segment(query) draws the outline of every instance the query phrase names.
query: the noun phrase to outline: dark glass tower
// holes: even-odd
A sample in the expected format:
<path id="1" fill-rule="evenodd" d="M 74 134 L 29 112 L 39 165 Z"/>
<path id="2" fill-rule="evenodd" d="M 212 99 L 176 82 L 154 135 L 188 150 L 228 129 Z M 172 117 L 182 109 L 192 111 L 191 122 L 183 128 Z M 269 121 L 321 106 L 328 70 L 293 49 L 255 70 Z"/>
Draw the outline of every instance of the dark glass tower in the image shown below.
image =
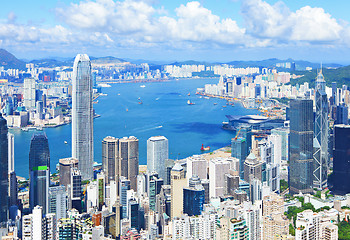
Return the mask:
<path id="1" fill-rule="evenodd" d="M 189 216 L 200 215 L 203 210 L 203 206 L 205 201 L 205 191 L 202 185 L 198 176 L 191 177 L 189 181 L 191 186 L 183 188 L 183 213 L 185 213 L 189 215 Z"/>
<path id="2" fill-rule="evenodd" d="M 331 177 L 330 181 L 333 186 L 332 190 L 337 194 L 342 194 L 350 193 L 350 180 L 349 182 L 350 176 L 350 125 L 335 125 L 334 130 L 334 137 L 333 160 L 333 173 Z"/>
<path id="3" fill-rule="evenodd" d="M 239 159 L 239 175 L 242 180 L 244 177 L 244 162 L 247 156 L 248 156 L 247 153 L 246 148 L 247 150 L 247 142 L 245 138 L 239 137 L 237 138 L 233 138 L 231 144 L 231 156 L 236 158 Z"/>
<path id="4" fill-rule="evenodd" d="M 1 190 L 0 199 L 0 223 L 2 223 L 7 222 L 8 218 L 8 209 L 9 211 L 8 202 L 8 186 L 9 182 L 8 173 L 8 137 L 7 139 L 8 134 L 7 121 L 0 115 L 0 192 Z"/>
<path id="5" fill-rule="evenodd" d="M 43 210 L 43 214 L 46 214 L 48 209 L 48 193 L 50 173 L 50 158 L 49 145 L 48 140 L 45 134 L 34 134 L 31 140 L 30 150 L 29 157 L 29 165 L 30 187 L 30 208 L 33 209 L 37 205 L 42 206 Z"/>
<path id="6" fill-rule="evenodd" d="M 313 188 L 313 131 L 314 127 L 313 120 L 313 101 L 308 99 L 298 99 L 290 101 L 290 130 L 289 153 L 289 158 L 290 162 L 289 169 L 289 179 L 290 193 L 295 194 L 300 192 L 305 193 L 311 193 Z"/>
<path id="7" fill-rule="evenodd" d="M 346 124 L 347 126 L 348 122 L 348 108 L 346 104 L 341 104 L 343 105 L 338 105 L 336 108 L 336 117 L 335 124 Z"/>

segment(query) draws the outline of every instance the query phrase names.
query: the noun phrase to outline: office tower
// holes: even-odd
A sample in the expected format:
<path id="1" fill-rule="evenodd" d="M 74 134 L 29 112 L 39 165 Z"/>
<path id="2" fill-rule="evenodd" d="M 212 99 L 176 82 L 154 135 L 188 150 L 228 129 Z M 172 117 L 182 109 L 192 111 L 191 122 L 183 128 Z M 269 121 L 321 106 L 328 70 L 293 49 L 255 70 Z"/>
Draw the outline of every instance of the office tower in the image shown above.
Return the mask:
<path id="1" fill-rule="evenodd" d="M 66 188 L 67 189 L 71 182 L 71 176 L 72 168 L 77 168 L 78 166 L 78 159 L 72 158 L 62 158 L 64 159 L 59 159 L 59 169 L 60 181 L 60 185 L 64 185 Z"/>
<path id="2" fill-rule="evenodd" d="M 24 79 L 23 92 L 23 104 L 26 108 L 27 109 L 35 108 L 36 96 L 36 86 L 35 79 L 31 78 L 26 78 Z"/>
<path id="3" fill-rule="evenodd" d="M 55 214 L 57 219 L 66 218 L 67 204 L 67 194 L 66 190 L 64 186 L 56 186 L 54 187 L 50 187 L 49 190 L 49 200 L 48 213 L 53 213 Z"/>
<path id="4" fill-rule="evenodd" d="M 281 160 L 288 161 L 288 154 L 289 136 L 289 128 L 276 128 L 271 130 L 271 134 L 276 135 L 282 136 L 281 137 Z"/>
<path id="5" fill-rule="evenodd" d="M 37 101 L 36 104 L 36 111 L 38 119 L 43 119 L 43 102 L 41 101 Z"/>
<path id="6" fill-rule="evenodd" d="M 8 133 L 8 174 L 9 174 L 14 171 L 14 134 L 10 133 Z"/>
<path id="7" fill-rule="evenodd" d="M 182 213 L 183 209 L 183 189 L 187 184 L 187 182 L 185 176 L 185 172 L 182 166 L 178 163 L 176 163 L 172 169 L 171 174 L 171 218 L 178 217 L 180 217 Z"/>
<path id="8" fill-rule="evenodd" d="M 120 170 L 120 175 L 125 177 L 130 180 L 130 187 L 135 191 L 137 191 L 137 176 L 139 172 L 139 152 L 138 148 L 139 148 L 138 142 L 139 140 L 135 137 L 132 136 L 128 138 L 126 137 L 119 139 L 119 148 Z"/>
<path id="9" fill-rule="evenodd" d="M 130 227 L 133 228 L 137 229 L 138 231 L 140 230 L 139 217 L 139 203 L 134 199 L 130 200 L 129 201 L 128 212 L 128 216 L 130 220 Z"/>
<path id="10" fill-rule="evenodd" d="M 209 181 L 210 183 L 209 179 L 203 179 L 202 178 L 201 183 L 205 191 L 205 204 L 208 204 L 210 201 L 210 196 L 209 185 Z"/>
<path id="11" fill-rule="evenodd" d="M 170 185 L 171 183 L 171 170 L 173 167 L 175 163 L 174 164 L 174 160 L 170 159 L 168 159 L 168 161 L 166 163 L 166 178 L 164 180 L 165 184 Z"/>
<path id="12" fill-rule="evenodd" d="M 252 147 L 252 127 L 249 125 L 244 125 L 246 124 L 242 125 L 241 125 L 238 131 L 238 135 L 246 139 L 246 143 L 245 148 L 246 152 L 246 156 L 248 156 Z"/>
<path id="13" fill-rule="evenodd" d="M 328 141 L 329 135 L 328 128 L 329 130 L 328 119 L 328 102 L 327 95 L 325 91 L 325 82 L 324 78 L 322 74 L 322 68 L 316 79 L 315 98 L 316 108 L 314 128 L 315 143 L 315 144 L 320 146 L 320 152 L 314 156 L 314 169 L 313 173 L 314 179 L 314 187 L 320 190 L 324 189 L 327 185 L 327 173 L 329 161 L 328 152 Z"/>
<path id="14" fill-rule="evenodd" d="M 9 206 L 17 205 L 18 203 L 18 189 L 16 173 L 13 170 L 9 175 Z"/>
<path id="15" fill-rule="evenodd" d="M 103 204 L 104 206 L 106 194 L 105 190 L 106 188 L 105 180 L 105 176 L 103 172 L 99 172 L 101 173 L 97 174 L 98 190 L 98 207 L 101 211 Z"/>
<path id="16" fill-rule="evenodd" d="M 231 156 L 236 158 L 239 159 L 239 175 L 242 180 L 244 177 L 244 162 L 247 156 L 248 156 L 246 151 L 247 147 L 247 143 L 246 139 L 241 137 L 236 137 L 238 138 L 233 138 L 231 144 Z"/>
<path id="17" fill-rule="evenodd" d="M 225 174 L 225 182 L 224 195 L 234 195 L 234 191 L 238 189 L 239 189 L 239 177 L 238 175 L 234 175 L 232 172 L 230 173 Z"/>
<path id="18" fill-rule="evenodd" d="M 332 90 L 332 100 L 331 105 L 338 105 L 337 98 L 337 84 L 336 82 L 332 82 L 332 86 L 331 84 Z"/>
<path id="19" fill-rule="evenodd" d="M 0 193 L 1 191 L 0 198 L 0 223 L 6 222 L 8 219 L 8 212 L 9 208 L 8 203 L 8 190 L 9 186 L 8 163 L 8 133 L 7 122 L 5 118 L 3 118 L 0 114 Z"/>
<path id="20" fill-rule="evenodd" d="M 72 168 L 71 170 L 71 174 L 69 188 L 69 209 L 72 208 L 73 208 L 79 211 L 80 212 L 82 212 L 82 206 L 81 202 L 82 198 L 82 186 L 81 188 L 82 177 L 79 169 L 77 168 Z"/>
<path id="21" fill-rule="evenodd" d="M 73 68 L 72 87 L 73 85 L 72 98 L 72 157 L 79 160 L 79 167 L 83 180 L 89 180 L 93 178 L 93 115 L 92 96 L 91 65 L 89 57 L 85 54 L 78 54 L 75 59 Z"/>
<path id="22" fill-rule="evenodd" d="M 330 178 L 330 181 L 333 186 L 331 190 L 338 194 L 343 194 L 350 193 L 350 182 L 346 180 L 350 178 L 350 154 L 349 156 L 350 148 L 350 125 L 334 125 L 334 137 L 333 160 L 333 173 Z"/>
<path id="23" fill-rule="evenodd" d="M 335 124 L 343 124 L 347 125 L 349 123 L 348 118 L 348 108 L 346 104 L 341 104 L 336 107 L 336 115 Z"/>
<path id="24" fill-rule="evenodd" d="M 149 172 L 156 171 L 158 174 L 160 178 L 165 179 L 166 175 L 165 164 L 169 156 L 168 149 L 168 140 L 166 137 L 162 136 L 153 136 L 155 137 L 150 137 L 147 141 L 147 169 Z"/>
<path id="25" fill-rule="evenodd" d="M 46 214 L 48 209 L 48 192 L 50 177 L 50 157 L 49 144 L 46 135 L 42 134 L 34 134 L 31 140 L 30 150 L 29 155 L 29 165 L 30 187 L 29 193 L 30 207 L 32 209 L 38 205 L 42 207 L 43 213 Z"/>
<path id="26" fill-rule="evenodd" d="M 149 201 L 149 208 L 154 211 L 155 211 L 156 200 L 156 196 L 160 193 L 161 189 L 161 188 L 164 183 L 163 179 L 158 177 L 158 175 L 153 172 L 154 173 L 149 173 L 146 175 L 147 181 L 147 190 Z"/>
<path id="27" fill-rule="evenodd" d="M 111 180 L 116 181 L 118 181 L 119 177 L 119 140 L 120 139 L 109 136 L 103 139 L 102 144 L 102 162 L 103 170 L 105 174 L 106 178 L 106 183 L 108 184 Z"/>
<path id="28" fill-rule="evenodd" d="M 189 183 L 190 181 L 189 187 L 184 187 L 183 190 L 183 213 L 185 213 L 189 215 L 189 216 L 200 215 L 202 212 L 205 199 L 205 191 L 198 176 L 194 176 L 190 178 Z"/>
<path id="29" fill-rule="evenodd" d="M 209 165 L 209 196 L 212 197 L 218 197 L 223 195 L 224 194 L 225 182 L 225 174 L 229 173 L 230 171 L 230 162 L 224 159 L 223 159 L 217 158 L 219 159 L 214 159 L 210 160 Z"/>
<path id="30" fill-rule="evenodd" d="M 300 192 L 305 193 L 312 193 L 313 189 L 313 127 L 313 101 L 308 99 L 297 99 L 290 101 L 290 128 L 289 155 L 290 159 L 289 172 L 289 185 L 291 194 L 296 194 Z"/>
<path id="31" fill-rule="evenodd" d="M 121 215 L 121 219 L 123 219 L 127 217 L 127 191 L 130 190 L 130 180 L 129 180 L 123 176 L 121 176 L 119 180 L 119 195 L 120 199 Z"/>
<path id="32" fill-rule="evenodd" d="M 249 183 L 251 183 L 250 182 L 252 178 L 256 178 L 262 181 L 262 169 L 263 165 L 261 161 L 260 162 L 254 154 L 255 153 L 250 153 L 245 162 L 244 163 L 244 180 Z"/>
<path id="33" fill-rule="evenodd" d="M 187 160 L 187 174 L 186 172 L 187 178 L 190 178 L 195 175 L 199 177 L 201 179 L 207 179 L 208 177 L 208 161 L 201 156 L 199 155 L 195 155 L 191 157 L 188 157 Z"/>

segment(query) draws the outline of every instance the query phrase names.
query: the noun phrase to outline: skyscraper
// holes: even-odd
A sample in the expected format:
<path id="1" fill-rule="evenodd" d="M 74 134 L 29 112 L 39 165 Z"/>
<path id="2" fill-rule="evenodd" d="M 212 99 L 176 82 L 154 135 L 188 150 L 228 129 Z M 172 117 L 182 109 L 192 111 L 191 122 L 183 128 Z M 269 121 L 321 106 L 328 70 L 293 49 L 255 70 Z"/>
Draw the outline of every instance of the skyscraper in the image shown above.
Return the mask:
<path id="1" fill-rule="evenodd" d="M 189 187 L 184 187 L 183 190 L 183 212 L 189 215 L 190 216 L 196 215 L 200 215 L 202 213 L 205 200 L 205 191 L 202 185 L 198 176 L 194 176 L 189 179 L 190 185 Z"/>
<path id="2" fill-rule="evenodd" d="M 72 87 L 72 157 L 79 159 L 79 168 L 83 179 L 92 179 L 93 175 L 93 116 L 92 95 L 91 64 L 89 57 L 85 54 L 78 54 L 75 59 L 73 68 Z"/>
<path id="3" fill-rule="evenodd" d="M 348 180 L 350 177 L 350 154 L 349 156 L 350 148 L 350 125 L 346 125 L 340 124 L 342 125 L 335 125 L 334 130 L 334 138 L 333 161 L 333 173 L 330 178 L 330 181 L 333 186 L 332 189 L 335 193 L 339 194 L 343 194 L 350 193 L 350 184 Z"/>
<path id="4" fill-rule="evenodd" d="M 26 78 L 25 80 L 24 78 L 24 82 L 23 89 L 24 87 L 23 96 L 23 102 L 24 106 L 28 109 L 33 108 L 35 107 L 36 95 L 36 86 L 35 79 L 31 78 Z"/>
<path id="5" fill-rule="evenodd" d="M 118 181 L 119 179 L 119 139 L 114 137 L 108 136 L 103 139 L 102 144 L 102 160 L 103 170 L 105 174 L 107 183 L 108 183 L 112 180 L 114 181 Z"/>
<path id="6" fill-rule="evenodd" d="M 34 134 L 31 140 L 30 150 L 29 155 L 29 165 L 30 187 L 29 195 L 30 207 L 32 210 L 37 205 L 41 206 L 44 214 L 48 213 L 48 192 L 50 177 L 50 157 L 49 144 L 46 135 L 42 134 Z"/>
<path id="7" fill-rule="evenodd" d="M 314 169 L 313 173 L 314 177 L 314 187 L 318 189 L 324 189 L 327 185 L 327 181 L 328 157 L 328 140 L 329 136 L 328 127 L 328 102 L 327 95 L 325 91 L 325 81 L 321 70 L 316 79 L 316 89 L 315 95 L 316 109 L 314 129 L 314 133 L 316 144 L 320 146 L 319 154 L 316 154 L 314 158 Z"/>
<path id="8" fill-rule="evenodd" d="M 139 147 L 138 143 L 139 140 L 135 137 L 132 136 L 128 138 L 126 137 L 119 139 L 119 147 L 120 169 L 120 175 L 125 177 L 130 180 L 130 188 L 134 190 L 135 191 L 137 191 L 137 176 L 139 172 Z"/>
<path id="9" fill-rule="evenodd" d="M 9 183 L 8 172 L 8 134 L 7 121 L 0 114 L 0 193 L 1 191 L 0 198 L 0 223 L 5 223 L 8 219 L 8 187 Z"/>
<path id="10" fill-rule="evenodd" d="M 311 193 L 313 188 L 313 130 L 314 126 L 313 121 L 313 101 L 308 99 L 296 99 L 290 101 L 290 123 L 289 160 L 290 161 L 289 170 L 289 180 L 290 192 L 293 194 L 301 192 L 306 193 Z"/>
<path id="11" fill-rule="evenodd" d="M 167 160 L 169 155 L 168 152 L 168 140 L 166 137 L 162 136 L 156 136 L 149 138 L 147 141 L 147 170 L 150 172 L 155 171 L 157 172 L 159 177 L 163 179 L 167 178 L 166 177 L 165 163 Z"/>

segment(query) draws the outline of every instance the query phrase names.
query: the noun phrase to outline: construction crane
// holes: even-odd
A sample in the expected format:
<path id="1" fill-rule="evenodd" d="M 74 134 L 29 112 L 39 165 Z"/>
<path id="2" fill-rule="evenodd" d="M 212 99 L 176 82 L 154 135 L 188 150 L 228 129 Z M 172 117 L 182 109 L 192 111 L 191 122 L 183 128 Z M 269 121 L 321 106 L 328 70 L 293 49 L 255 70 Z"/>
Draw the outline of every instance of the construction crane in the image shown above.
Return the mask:
<path id="1" fill-rule="evenodd" d="M 238 140 L 237 139 L 242 128 L 239 128 L 239 129 L 234 139 L 234 140 Z"/>

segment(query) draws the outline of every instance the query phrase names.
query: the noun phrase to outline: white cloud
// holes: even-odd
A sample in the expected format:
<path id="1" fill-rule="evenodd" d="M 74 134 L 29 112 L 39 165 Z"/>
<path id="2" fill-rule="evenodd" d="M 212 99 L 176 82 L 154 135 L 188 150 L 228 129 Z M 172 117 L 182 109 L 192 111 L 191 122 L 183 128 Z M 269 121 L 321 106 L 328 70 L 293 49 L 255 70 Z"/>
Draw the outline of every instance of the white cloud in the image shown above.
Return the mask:
<path id="1" fill-rule="evenodd" d="M 264 1 L 260 0 L 247 0 L 242 2 L 242 8 L 241 12 L 244 18 L 248 33 L 258 38 L 264 38 L 278 41 L 289 42 L 297 41 L 322 42 L 327 42 L 340 40 L 344 27 L 337 22 L 337 20 L 327 13 L 321 8 L 313 8 L 309 6 L 306 6 L 300 9 L 295 12 L 291 12 L 282 2 L 278 2 L 274 5 L 271 5 Z"/>
<path id="2" fill-rule="evenodd" d="M 306 5 L 293 13 L 282 1 L 272 5 L 262 0 L 242 0 L 241 14 L 244 20 L 241 26 L 233 18 L 222 18 L 203 6 L 199 1 L 193 1 L 182 4 L 173 10 L 169 9 L 165 10 L 163 6 L 156 8 L 153 0 L 84 0 L 56 9 L 57 18 L 62 22 L 54 26 L 36 26 L 16 23 L 16 14 L 10 13 L 7 19 L 0 20 L 0 46 L 20 44 L 24 45 L 47 46 L 54 48 L 78 46 L 103 47 L 107 48 L 140 49 L 153 47 L 167 49 L 209 49 L 220 48 L 224 49 L 243 48 L 256 48 L 290 46 L 306 46 L 310 44 L 317 44 L 331 46 L 338 44 L 349 45 L 350 29 L 346 23 L 337 20 L 321 8 L 313 8 Z"/>

